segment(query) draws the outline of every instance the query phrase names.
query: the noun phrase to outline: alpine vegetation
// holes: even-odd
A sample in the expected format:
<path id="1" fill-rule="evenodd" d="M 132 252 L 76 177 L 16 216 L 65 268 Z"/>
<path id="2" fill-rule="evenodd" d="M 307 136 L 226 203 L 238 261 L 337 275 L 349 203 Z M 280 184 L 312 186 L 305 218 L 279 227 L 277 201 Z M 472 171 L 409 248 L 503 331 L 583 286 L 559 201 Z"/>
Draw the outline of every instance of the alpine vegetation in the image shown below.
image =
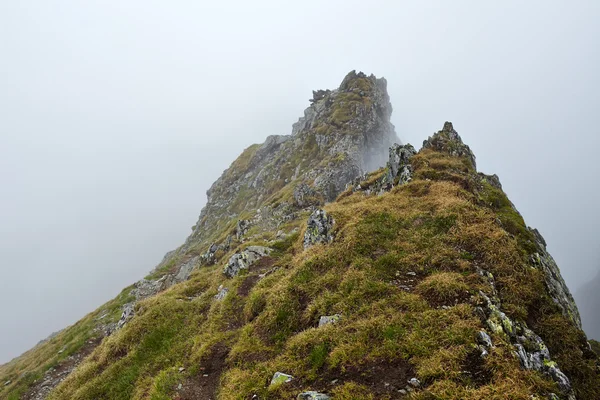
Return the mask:
<path id="1" fill-rule="evenodd" d="M 477 172 L 475 155 L 448 121 L 417 148 L 399 142 L 390 119 L 392 110 L 384 79 L 351 71 L 336 90 L 315 90 L 309 106 L 287 136 L 269 136 L 264 143 L 249 146 L 207 191 L 208 200 L 185 243 L 167 254 L 146 278 L 123 290 L 119 296 L 0 368 L 1 399 L 387 399 L 600 399 L 599 361 L 582 330 L 578 309 L 540 232 L 528 226 L 503 191 L 498 176 Z"/>

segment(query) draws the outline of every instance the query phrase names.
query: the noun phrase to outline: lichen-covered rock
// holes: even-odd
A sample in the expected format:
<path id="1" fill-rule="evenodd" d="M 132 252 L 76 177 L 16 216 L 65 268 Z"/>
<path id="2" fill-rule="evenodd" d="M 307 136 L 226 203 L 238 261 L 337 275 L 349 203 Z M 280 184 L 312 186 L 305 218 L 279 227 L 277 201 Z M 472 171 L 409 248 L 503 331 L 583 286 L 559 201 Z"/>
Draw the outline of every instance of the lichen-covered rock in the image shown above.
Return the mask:
<path id="1" fill-rule="evenodd" d="M 250 221 L 246 220 L 240 220 L 237 222 L 236 231 L 236 237 L 238 241 L 242 239 L 242 238 L 246 233 L 250 227 L 251 225 Z"/>
<path id="2" fill-rule="evenodd" d="M 333 324 L 337 323 L 341 318 L 341 314 L 333 314 L 335 315 L 327 316 L 321 316 L 318 325 L 320 327 L 325 326 L 323 325 Z"/>
<path id="3" fill-rule="evenodd" d="M 445 122 L 442 130 L 436 133 L 423 142 L 423 148 L 425 149 L 430 148 L 440 152 L 444 152 L 457 157 L 466 157 L 470 162 L 473 168 L 476 168 L 475 156 L 468 145 L 464 144 L 459 134 L 455 131 L 451 122 Z"/>
<path id="4" fill-rule="evenodd" d="M 317 243 L 330 243 L 333 239 L 333 232 L 332 234 L 334 219 L 323 210 L 317 208 L 309 217 L 303 243 L 305 249 Z"/>
<path id="5" fill-rule="evenodd" d="M 272 385 L 277 385 L 290 382 L 295 378 L 291 375 L 290 375 L 280 372 L 276 372 L 273 376 L 270 383 Z"/>
<path id="6" fill-rule="evenodd" d="M 538 251 L 531 256 L 531 262 L 536 268 L 540 268 L 544 273 L 544 278 L 549 294 L 557 305 L 559 306 L 564 316 L 569 319 L 580 329 L 582 329 L 580 314 L 574 299 L 564 280 L 556 263 L 552 256 L 546 251 L 546 243 L 544 239 L 537 229 L 533 229 L 529 228 L 535 238 Z"/>
<path id="7" fill-rule="evenodd" d="M 198 265 L 199 261 L 199 257 L 194 257 L 189 260 L 180 266 L 177 273 L 174 278 L 175 283 L 183 282 L 189 278 L 194 268 Z"/>
<path id="8" fill-rule="evenodd" d="M 172 275 L 165 275 L 158 280 L 153 280 L 143 279 L 139 281 L 134 284 L 134 288 L 130 293 L 135 296 L 137 302 L 138 301 L 154 295 L 163 290 L 171 283 L 172 279 Z"/>
<path id="9" fill-rule="evenodd" d="M 373 180 L 369 180 L 369 173 L 359 176 L 347 184 L 346 189 L 351 186 L 354 192 L 361 191 L 368 195 L 373 194 L 381 194 L 392 189 L 396 185 L 401 185 L 410 182 L 412 179 L 413 168 L 409 160 L 416 154 L 414 147 L 409 144 L 404 145 L 394 144 L 388 149 L 389 156 L 385 170 L 379 179 Z"/>
<path id="10" fill-rule="evenodd" d="M 208 200 L 185 244 L 172 255 L 184 254 L 192 247 L 206 247 L 228 220 L 238 219 L 242 214 L 266 207 L 265 202 L 271 194 L 280 190 L 289 194 L 278 200 L 274 208 L 285 205 L 303 208 L 334 200 L 344 190 L 347 183 L 367 171 L 373 170 L 385 164 L 387 148 L 399 140 L 390 121 L 392 109 L 387 92 L 387 83 L 384 79 L 351 71 L 336 90 L 316 90 L 309 106 L 304 112 L 304 116 L 292 126 L 292 135 L 269 136 L 263 144 L 250 146 L 240 156 L 207 191 Z M 284 218 L 274 214 L 263 217 L 262 227 L 280 224 Z M 294 193 L 294 189 L 304 182 L 310 182 L 310 189 L 315 192 Z M 238 226 L 234 231 L 239 242 L 246 232 L 247 226 Z M 214 259 L 207 256 L 207 263 L 215 263 Z M 270 225 L 267 219 L 274 220 Z"/>
<path id="11" fill-rule="evenodd" d="M 132 302 L 133 303 L 128 303 L 123 306 L 123 311 L 121 316 L 118 322 L 117 323 L 117 329 L 119 329 L 123 327 L 134 315 L 134 305 L 136 305 Z"/>
<path id="12" fill-rule="evenodd" d="M 397 184 L 401 185 L 408 182 L 412 179 L 412 167 L 409 160 L 416 154 L 416 151 L 412 145 L 408 144 L 404 145 L 394 144 L 389 149 L 389 159 L 387 165 L 386 182 L 392 184 Z"/>
<path id="13" fill-rule="evenodd" d="M 313 391 L 309 391 L 298 394 L 297 399 L 298 400 L 329 400 L 331 399 L 328 395 L 321 393 Z"/>
<path id="14" fill-rule="evenodd" d="M 230 278 L 238 275 L 241 270 L 246 269 L 261 258 L 269 254 L 273 250 L 269 248 L 261 246 L 250 246 L 239 252 L 231 256 L 223 271 L 224 274 Z"/>
<path id="15" fill-rule="evenodd" d="M 500 309 L 499 305 L 494 303 L 489 297 L 480 291 L 480 296 L 485 300 L 484 313 L 488 327 L 497 334 L 504 335 L 513 345 L 515 349 L 515 354 L 524 369 L 539 371 L 549 376 L 557 383 L 563 394 L 571 400 L 575 398 L 573 392 L 569 379 L 559 368 L 555 362 L 551 359 L 549 351 L 543 340 L 522 322 L 513 321 L 504 314 Z"/>

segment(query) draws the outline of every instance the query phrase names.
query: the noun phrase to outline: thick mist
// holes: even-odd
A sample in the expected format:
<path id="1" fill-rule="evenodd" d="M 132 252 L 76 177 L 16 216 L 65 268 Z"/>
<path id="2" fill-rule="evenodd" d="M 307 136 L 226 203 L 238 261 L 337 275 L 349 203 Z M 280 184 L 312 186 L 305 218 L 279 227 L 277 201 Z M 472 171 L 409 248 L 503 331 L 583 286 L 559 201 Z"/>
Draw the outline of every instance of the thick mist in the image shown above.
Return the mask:
<path id="1" fill-rule="evenodd" d="M 391 119 L 401 140 L 420 148 L 422 141 L 449 120 L 474 151 L 480 171 L 498 174 L 507 193 L 530 225 L 540 230 L 573 292 L 596 275 L 600 258 L 597 228 L 600 224 L 597 151 L 600 146 L 597 111 L 600 101 L 600 3 L 591 0 L 572 3 L 554 1 L 504 2 L 492 5 L 481 2 L 310 1 L 294 2 L 260 1 L 251 2 L 57 1 L 4 1 L 0 5 L 0 364 L 23 352 L 48 335 L 72 323 L 142 277 L 160 261 L 164 253 L 183 243 L 205 202 L 205 191 L 244 148 L 273 134 L 287 134 L 308 103 L 312 89 L 336 88 L 347 72 L 354 69 L 386 77 L 394 111 Z"/>

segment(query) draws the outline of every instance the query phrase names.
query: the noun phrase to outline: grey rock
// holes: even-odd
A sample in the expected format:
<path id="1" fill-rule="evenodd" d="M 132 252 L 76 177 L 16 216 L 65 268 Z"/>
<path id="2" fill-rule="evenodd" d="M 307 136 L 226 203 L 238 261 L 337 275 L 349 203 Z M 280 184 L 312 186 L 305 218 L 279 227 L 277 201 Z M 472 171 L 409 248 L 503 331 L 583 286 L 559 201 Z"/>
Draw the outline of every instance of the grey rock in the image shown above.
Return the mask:
<path id="1" fill-rule="evenodd" d="M 312 205 L 317 205 L 319 204 L 317 191 L 312 188 L 312 187 L 305 183 L 301 183 L 295 187 L 293 195 L 294 201 L 296 206 L 301 208 L 306 207 Z"/>
<path id="2" fill-rule="evenodd" d="M 572 389 L 570 382 L 566 375 L 557 367 L 554 365 L 550 365 L 547 367 L 547 371 L 552 378 L 558 385 L 562 392 L 566 394 L 571 393 Z"/>
<path id="3" fill-rule="evenodd" d="M 502 186 L 499 177 L 495 174 L 491 175 L 487 175 L 483 173 L 479 172 L 477 173 L 480 182 L 486 182 L 490 184 L 492 186 L 498 189 L 502 190 Z"/>
<path id="4" fill-rule="evenodd" d="M 318 326 L 321 327 L 325 325 L 338 323 L 337 322 L 341 319 L 341 314 L 333 314 L 335 315 L 327 316 L 321 316 L 319 322 Z"/>
<path id="5" fill-rule="evenodd" d="M 199 257 L 194 257 L 181 265 L 176 275 L 175 276 L 175 282 L 177 283 L 182 282 L 190 278 L 191 273 L 196 266 L 198 265 L 199 261 Z"/>
<path id="6" fill-rule="evenodd" d="M 165 289 L 172 277 L 173 276 L 165 275 L 158 280 L 151 280 L 143 279 L 139 281 L 134 284 L 134 288 L 131 292 L 135 297 L 137 301 L 150 297 Z"/>
<path id="7" fill-rule="evenodd" d="M 477 339 L 478 343 L 479 343 L 487 348 L 491 348 L 493 344 L 492 343 L 491 337 L 484 331 L 479 331 L 477 334 Z"/>
<path id="8" fill-rule="evenodd" d="M 519 359 L 521 366 L 525 369 L 531 369 L 531 364 L 527 353 L 522 345 L 518 343 L 514 345 L 516 349 L 516 354 Z"/>
<path id="9" fill-rule="evenodd" d="M 121 316 L 118 322 L 117 323 L 117 328 L 119 329 L 123 327 L 134 315 L 134 303 L 128 303 L 123 306 L 123 311 Z"/>
<path id="10" fill-rule="evenodd" d="M 521 365 L 524 369 L 535 370 L 543 373 L 551 377 L 558 385 L 562 393 L 570 399 L 574 398 L 573 391 L 569 379 L 559 368 L 555 362 L 551 360 L 550 352 L 541 338 L 526 326 L 525 322 L 516 322 L 507 317 L 500 309 L 498 304 L 482 292 L 479 293 L 484 298 L 486 305 L 483 310 L 483 317 L 487 318 L 486 322 L 489 328 L 497 334 L 502 334 L 506 335 L 515 348 L 515 354 L 519 360 Z"/>
<path id="11" fill-rule="evenodd" d="M 317 243 L 330 243 L 333 239 L 333 234 L 332 234 L 334 219 L 323 210 L 317 208 L 309 217 L 303 243 L 305 249 Z"/>
<path id="12" fill-rule="evenodd" d="M 292 136 L 271 136 L 261 145 L 251 147 L 207 190 L 207 202 L 184 245 L 176 252 L 183 255 L 191 248 L 199 245 L 208 246 L 208 242 L 222 226 L 224 218 L 236 221 L 242 215 L 262 207 L 274 188 L 286 183 L 296 185 L 302 182 L 310 182 L 319 202 L 334 200 L 345 188 L 347 183 L 365 172 L 384 166 L 388 156 L 387 149 L 398 140 L 390 120 L 392 109 L 387 92 L 387 82 L 383 79 L 354 72 L 348 74 L 338 89 L 329 91 L 316 91 L 312 103 L 304 112 L 303 116 L 292 128 Z M 330 118 L 336 107 L 343 106 L 349 93 L 370 98 L 368 102 L 357 102 L 351 105 L 354 117 L 347 121 L 334 121 Z M 281 206 L 281 215 L 270 215 L 263 218 L 264 223 L 274 225 L 277 230 L 288 214 L 297 208 L 294 199 L 272 206 L 273 210 Z M 235 231 L 235 235 L 243 235 L 243 229 Z"/>
<path id="13" fill-rule="evenodd" d="M 330 400 L 329 396 L 325 394 L 313 391 L 309 391 L 301 393 L 297 396 L 297 400 Z"/>
<path id="14" fill-rule="evenodd" d="M 273 376 L 271 380 L 271 385 L 281 384 L 289 382 L 293 380 L 293 376 L 280 372 L 276 372 Z"/>
<path id="15" fill-rule="evenodd" d="M 387 171 L 386 182 L 392 185 L 396 183 L 400 185 L 409 182 L 412 178 L 412 167 L 409 160 L 416 154 L 416 152 L 413 146 L 409 144 L 404 145 L 394 144 L 389 149 L 389 158 L 387 166 Z"/>
<path id="16" fill-rule="evenodd" d="M 4 385 L 5 386 L 7 386 L 11 384 L 12 382 L 13 381 L 9 380 L 5 382 Z"/>
<path id="17" fill-rule="evenodd" d="M 226 288 L 222 285 L 220 285 L 218 289 L 218 293 L 214 296 L 216 300 L 223 300 L 227 295 L 229 291 L 230 290 Z"/>
<path id="18" fill-rule="evenodd" d="M 242 238 L 247 232 L 251 225 L 250 221 L 246 220 L 239 220 L 237 223 L 236 229 L 235 234 L 236 232 L 236 237 L 238 241 L 242 239 Z"/>
<path id="19" fill-rule="evenodd" d="M 558 266 L 552 256 L 546 251 L 546 243 L 540 232 L 536 229 L 529 228 L 530 232 L 534 235 L 538 252 L 530 256 L 530 261 L 533 266 L 543 271 L 546 286 L 551 297 L 561 310 L 564 316 L 573 322 L 577 328 L 582 329 L 580 314 L 574 299 L 561 274 Z"/>
<path id="20" fill-rule="evenodd" d="M 411 378 L 408 382 L 412 387 L 416 388 L 420 387 L 420 381 L 416 378 Z"/>
<path id="21" fill-rule="evenodd" d="M 238 275 L 241 270 L 246 269 L 261 258 L 268 255 L 272 250 L 271 248 L 260 246 L 249 246 L 240 252 L 231 256 L 227 264 L 224 268 L 223 273 L 230 278 Z"/>

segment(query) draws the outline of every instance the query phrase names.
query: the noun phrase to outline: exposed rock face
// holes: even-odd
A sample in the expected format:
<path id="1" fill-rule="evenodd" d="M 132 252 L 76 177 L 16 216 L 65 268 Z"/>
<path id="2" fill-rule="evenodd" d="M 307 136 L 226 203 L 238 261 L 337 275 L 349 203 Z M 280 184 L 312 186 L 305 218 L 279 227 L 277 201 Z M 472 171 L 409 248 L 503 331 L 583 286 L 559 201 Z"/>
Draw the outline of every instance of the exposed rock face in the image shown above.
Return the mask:
<path id="1" fill-rule="evenodd" d="M 306 248 L 318 243 L 327 243 L 333 241 L 333 234 L 332 234 L 334 219 L 323 210 L 319 209 L 313 212 L 310 216 L 307 223 L 307 228 L 304 237 L 304 247 Z"/>
<path id="2" fill-rule="evenodd" d="M 239 274 L 241 270 L 246 269 L 261 258 L 269 254 L 273 250 L 269 248 L 261 246 L 250 246 L 240 252 L 233 255 L 229 260 L 223 271 L 225 275 L 231 278 Z"/>
<path id="3" fill-rule="evenodd" d="M 287 212 L 292 212 L 289 206 L 302 208 L 320 202 L 333 200 L 344 190 L 347 183 L 361 174 L 384 164 L 386 149 L 398 140 L 390 120 L 392 109 L 387 92 L 387 81 L 353 71 L 346 76 L 338 89 L 316 91 L 302 118 L 293 125 L 292 134 L 288 136 L 277 135 L 269 136 L 263 144 L 250 146 L 211 187 L 207 193 L 208 201 L 182 251 L 199 244 L 209 245 L 208 241 L 215 232 L 222 228 L 225 221 L 237 217 L 241 212 L 264 209 L 263 204 L 273 192 L 287 185 L 298 189 L 294 195 L 282 201 L 273 209 L 273 213 L 288 206 Z M 244 235 L 248 227 L 242 223 L 235 231 L 238 240 Z"/>
<path id="4" fill-rule="evenodd" d="M 543 340 L 522 322 L 512 321 L 505 313 L 501 311 L 497 300 L 493 300 L 480 291 L 480 296 L 484 299 L 485 303 L 482 308 L 482 312 L 484 320 L 490 330 L 496 334 L 505 335 L 514 346 L 516 356 L 518 357 L 523 368 L 538 371 L 546 374 L 552 378 L 558 385 L 563 395 L 567 396 L 569 400 L 575 399 L 569 378 L 560 370 L 556 362 L 552 361 L 549 351 Z M 483 343 L 482 356 L 487 356 L 487 349 L 491 347 L 491 340 L 486 332 L 479 332 L 478 337 L 478 342 Z"/>
<path id="5" fill-rule="evenodd" d="M 411 158 L 416 154 L 414 147 L 409 144 L 404 145 L 394 144 L 389 149 L 389 156 L 384 173 L 380 178 L 374 181 L 368 182 L 368 174 L 362 175 L 356 178 L 347 185 L 347 189 L 351 185 L 354 192 L 359 191 L 365 192 L 367 195 L 372 194 L 381 194 L 392 189 L 396 185 L 401 185 L 412 181 L 413 168 L 410 162 Z"/>
<path id="6" fill-rule="evenodd" d="M 531 255 L 531 261 L 534 266 L 542 269 L 544 273 L 547 288 L 550 295 L 562 311 L 564 316 L 568 318 L 580 329 L 582 329 L 580 314 L 574 299 L 564 280 L 556 263 L 550 254 L 546 251 L 546 243 L 544 239 L 537 229 L 529 229 L 535 236 L 538 252 Z"/>
<path id="7" fill-rule="evenodd" d="M 403 146 L 395 143 L 389 150 L 389 159 L 387 165 L 386 182 L 392 184 L 396 183 L 400 185 L 409 182 L 412 178 L 412 167 L 410 164 L 410 160 L 416 152 L 413 146 L 409 144 Z"/>

